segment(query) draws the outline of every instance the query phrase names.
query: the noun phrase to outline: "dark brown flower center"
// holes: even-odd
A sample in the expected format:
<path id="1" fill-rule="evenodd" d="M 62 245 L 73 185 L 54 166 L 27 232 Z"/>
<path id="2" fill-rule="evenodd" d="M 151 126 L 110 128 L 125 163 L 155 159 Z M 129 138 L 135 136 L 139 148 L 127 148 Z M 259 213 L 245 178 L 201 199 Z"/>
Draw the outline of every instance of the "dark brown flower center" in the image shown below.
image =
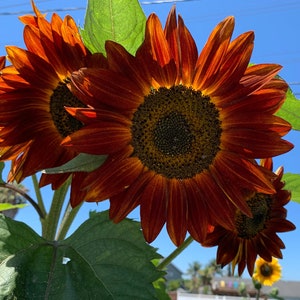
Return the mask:
<path id="1" fill-rule="evenodd" d="M 273 273 L 273 269 L 271 265 L 266 263 L 264 265 L 263 263 L 260 267 L 260 270 L 261 274 L 265 277 L 270 277 Z"/>
<path id="2" fill-rule="evenodd" d="M 157 90 L 152 90 L 150 94 L 146 96 L 144 101 L 138 108 L 133 117 L 131 130 L 132 134 L 132 144 L 134 148 L 134 156 L 138 157 L 145 166 L 154 171 L 168 178 L 184 179 L 193 177 L 209 167 L 219 150 L 221 133 L 221 123 L 219 119 L 219 112 L 208 96 L 203 95 L 200 91 L 196 91 L 191 88 L 180 85 L 169 88 L 162 87 Z"/>
<path id="3" fill-rule="evenodd" d="M 50 113 L 54 122 L 55 126 L 62 137 L 65 137 L 74 132 L 80 129 L 83 125 L 81 122 L 74 118 L 66 111 L 64 107 L 86 107 L 83 103 L 74 96 L 65 83 L 60 83 L 54 91 L 50 98 Z"/>
<path id="4" fill-rule="evenodd" d="M 271 196 L 266 194 L 256 193 L 253 197 L 247 200 L 247 203 L 252 213 L 253 217 L 251 219 L 239 211 L 236 214 L 235 225 L 236 223 L 236 228 L 238 232 L 238 236 L 244 239 L 250 239 L 256 236 L 260 232 L 266 228 L 266 224 L 270 218 L 270 213 L 272 200 Z"/>

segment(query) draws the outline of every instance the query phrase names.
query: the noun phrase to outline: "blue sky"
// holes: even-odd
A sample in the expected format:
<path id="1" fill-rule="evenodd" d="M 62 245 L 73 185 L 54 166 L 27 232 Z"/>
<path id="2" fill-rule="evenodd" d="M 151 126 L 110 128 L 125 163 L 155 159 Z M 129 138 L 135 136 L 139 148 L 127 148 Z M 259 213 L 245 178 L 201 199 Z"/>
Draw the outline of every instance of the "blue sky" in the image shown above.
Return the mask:
<path id="1" fill-rule="evenodd" d="M 234 37 L 246 31 L 255 30 L 255 46 L 252 58 L 252 63 L 276 63 L 281 64 L 283 68 L 280 74 L 290 85 L 295 94 L 300 98 L 300 47 L 299 32 L 300 2 L 296 0 L 275 1 L 267 0 L 242 1 L 238 0 L 192 0 L 188 1 L 176 2 L 177 12 L 182 15 L 187 26 L 194 37 L 200 51 L 212 29 L 225 17 L 231 15 L 235 16 L 236 24 Z M 5 54 L 4 45 L 15 45 L 23 47 L 22 24 L 18 21 L 17 16 L 31 11 L 30 0 L 14 0 L 13 3 L 1 1 L 0 6 L 0 56 Z M 283 270 L 283 280 L 300 280 L 300 273 L 298 265 L 299 257 L 300 204 L 292 202 L 287 205 L 288 213 L 288 219 L 298 227 L 295 231 L 279 235 L 287 246 L 283 253 L 284 257 L 281 263 Z M 48 16 L 56 9 L 61 16 L 70 14 L 80 26 L 83 27 L 86 1 L 82 0 L 37 0 L 36 3 L 40 10 L 48 10 Z M 215 257 L 216 248 L 204 248 L 194 241 L 179 257 L 174 260 L 174 264 L 184 272 L 193 261 L 199 261 L 203 266 Z M 300 173 L 300 132 L 291 132 L 286 138 L 296 146 L 292 151 L 275 159 L 275 168 L 283 164 L 286 172 Z M 163 4 L 148 4 L 151 0 L 141 1 L 146 16 L 154 11 L 161 19 L 163 23 L 172 5 L 171 2 Z M 40 228 L 38 217 L 34 210 L 29 206 L 20 211 L 17 216 L 17 220 L 23 221 L 39 232 Z M 81 224 L 87 217 L 90 210 L 100 211 L 108 208 L 108 203 L 104 202 L 98 205 L 91 203 L 84 204 L 73 226 L 73 230 Z M 175 248 L 164 230 L 152 244 L 162 255 L 166 256 Z M 50 188 L 43 188 L 42 192 L 47 203 L 51 202 L 51 192 Z M 30 194 L 34 197 L 33 190 L 30 179 L 26 179 L 23 184 L 30 190 Z M 139 220 L 138 211 L 134 211 L 129 217 Z M 246 271 L 243 276 L 247 276 Z"/>

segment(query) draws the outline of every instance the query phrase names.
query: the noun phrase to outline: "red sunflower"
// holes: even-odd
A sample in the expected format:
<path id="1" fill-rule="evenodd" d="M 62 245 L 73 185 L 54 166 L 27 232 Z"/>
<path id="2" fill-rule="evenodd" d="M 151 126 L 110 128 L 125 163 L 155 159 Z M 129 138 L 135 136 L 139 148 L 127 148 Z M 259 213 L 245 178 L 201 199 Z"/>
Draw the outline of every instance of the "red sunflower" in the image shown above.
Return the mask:
<path id="1" fill-rule="evenodd" d="M 233 271 L 236 265 L 238 265 L 238 274 L 242 274 L 246 266 L 251 277 L 252 276 L 256 259 L 258 255 L 266 261 L 271 262 L 273 257 L 282 258 L 282 254 L 281 249 L 285 248 L 284 244 L 277 234 L 279 232 L 287 232 L 295 229 L 294 224 L 286 220 L 287 212 L 284 206 L 290 201 L 291 193 L 286 190 L 283 190 L 284 184 L 281 180 L 283 175 L 283 168 L 281 167 L 276 171 L 277 177 L 273 182 L 276 193 L 272 195 L 260 193 L 254 193 L 246 200 L 252 213 L 252 218 L 249 217 L 239 210 L 236 211 L 234 219 L 235 221 L 235 226 L 234 230 L 229 230 L 221 226 L 216 226 L 213 232 L 207 235 L 207 240 L 201 245 L 206 246 L 218 246 L 216 262 L 224 266 L 232 262 Z M 262 165 L 272 171 L 272 159 L 264 160 Z"/>
<path id="2" fill-rule="evenodd" d="M 107 61 L 100 55 L 92 55 L 84 45 L 80 37 L 77 26 L 71 17 L 67 16 L 62 20 L 57 14 L 53 14 L 50 23 L 38 10 L 32 2 L 35 15 L 24 16 L 19 19 L 25 24 L 24 33 L 24 40 L 27 50 L 12 46 L 7 46 L 7 56 L 12 65 L 2 70 L 0 82 L 0 151 L 2 160 L 12 160 L 12 165 L 9 180 L 15 180 L 19 181 L 43 169 L 61 165 L 72 159 L 79 153 L 75 150 L 60 146 L 61 141 L 67 136 L 82 127 L 82 123 L 67 113 L 64 108 L 65 106 L 86 107 L 70 90 L 70 79 L 71 73 L 83 67 L 98 64 L 103 67 Z M 47 175 L 43 174 L 40 182 L 41 186 L 51 183 L 54 189 L 58 188 L 70 174 Z"/>
<path id="3" fill-rule="evenodd" d="M 86 104 L 94 108 L 68 109 L 70 113 L 85 124 L 83 128 L 66 138 L 62 144 L 78 151 L 94 154 L 109 154 L 106 162 L 98 169 L 87 176 L 83 184 L 89 190 L 85 201 L 99 201 L 110 198 L 110 217 L 117 223 L 140 204 L 141 224 L 145 238 L 149 242 L 154 240 L 165 223 L 172 241 L 178 246 L 182 243 L 188 231 L 197 241 L 203 241 L 210 224 L 218 223 L 230 228 L 234 226 L 231 213 L 238 208 L 244 213 L 251 214 L 243 195 L 244 188 L 271 195 L 275 191 L 268 178 L 255 162 L 255 158 L 273 156 L 289 151 L 293 146 L 282 138 L 291 128 L 290 124 L 273 114 L 284 102 L 287 85 L 283 80 L 273 78 L 282 67 L 272 64 L 265 64 L 248 67 L 253 47 L 254 32 L 248 32 L 231 41 L 235 18 L 229 17 L 216 26 L 199 56 L 194 40 L 180 16 L 177 21 L 175 9 L 171 9 L 164 30 L 157 16 L 153 14 L 147 19 L 145 39 L 135 56 L 130 55 L 120 44 L 107 42 L 106 47 L 109 69 L 84 68 L 72 75 L 73 92 Z"/>

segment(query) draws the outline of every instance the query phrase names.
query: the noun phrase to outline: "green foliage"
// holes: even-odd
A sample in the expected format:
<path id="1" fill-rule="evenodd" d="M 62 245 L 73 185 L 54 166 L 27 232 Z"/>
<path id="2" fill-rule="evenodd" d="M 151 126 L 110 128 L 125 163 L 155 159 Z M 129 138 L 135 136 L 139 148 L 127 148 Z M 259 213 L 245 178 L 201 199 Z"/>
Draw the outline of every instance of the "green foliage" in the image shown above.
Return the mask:
<path id="1" fill-rule="evenodd" d="M 153 283 L 153 284 L 156 291 L 157 297 L 157 299 L 162 300 L 170 300 L 170 298 L 166 291 L 166 283 L 164 278 L 160 278 Z"/>
<path id="2" fill-rule="evenodd" d="M 9 209 L 23 208 L 27 206 L 27 204 L 18 204 L 4 203 L 0 203 L 0 211 L 11 210 Z"/>
<path id="3" fill-rule="evenodd" d="M 275 287 L 276 288 L 272 288 L 272 289 L 268 296 L 272 299 L 283 300 L 284 300 L 284 298 L 279 296 L 279 289 Z"/>
<path id="4" fill-rule="evenodd" d="M 166 291 L 166 281 L 164 277 L 161 277 L 153 283 L 153 285 L 156 291 L 157 297 L 160 300 L 170 300 L 170 298 Z M 160 263 L 162 257 L 154 259 L 153 258 L 152 262 L 156 268 Z M 162 276 L 165 275 L 165 272 L 161 272 Z"/>
<path id="5" fill-rule="evenodd" d="M 181 284 L 181 280 L 177 280 L 179 279 L 175 280 L 169 280 L 167 286 L 167 290 L 172 291 L 176 291 L 179 287 L 180 289 Z"/>
<path id="6" fill-rule="evenodd" d="M 139 299 L 157 299 L 156 292 L 152 283 L 163 275 L 157 270 L 151 261 L 159 256 L 154 249 L 145 242 L 137 222 L 127 219 L 118 224 L 114 224 L 108 217 L 108 212 L 95 214 L 78 228 L 76 232 L 67 239 L 62 241 L 47 241 L 39 236 L 25 224 L 0 216 L 0 299 L 11 299 L 15 297 L 19 299 L 53 299 L 57 300 L 64 299 L 80 300 L 85 299 L 120 299 L 124 300 Z"/>
<path id="7" fill-rule="evenodd" d="M 107 155 L 94 155 L 82 153 L 78 155 L 73 159 L 61 166 L 44 170 L 43 172 L 47 174 L 67 173 L 72 172 L 90 172 L 96 169 L 102 165 L 105 161 L 107 157 Z"/>
<path id="8" fill-rule="evenodd" d="M 89 48 L 92 53 L 96 52 L 105 53 L 105 43 L 108 39 L 119 43 L 125 47 L 133 55 L 142 42 L 144 35 L 144 30 L 146 18 L 142 10 L 138 0 L 88 0 L 88 4 L 85 19 L 84 27 L 81 31 L 82 38 L 87 48 Z"/>
<path id="9" fill-rule="evenodd" d="M 285 181 L 285 185 L 284 189 L 289 190 L 292 192 L 292 200 L 297 202 L 300 203 L 300 174 L 286 173 L 283 176 L 283 181 Z"/>
<path id="10" fill-rule="evenodd" d="M 300 100 L 297 99 L 290 88 L 289 90 L 288 88 L 287 97 L 284 103 L 280 109 L 277 113 L 277 115 L 288 121 L 293 126 L 291 127 L 295 130 L 300 130 Z"/>

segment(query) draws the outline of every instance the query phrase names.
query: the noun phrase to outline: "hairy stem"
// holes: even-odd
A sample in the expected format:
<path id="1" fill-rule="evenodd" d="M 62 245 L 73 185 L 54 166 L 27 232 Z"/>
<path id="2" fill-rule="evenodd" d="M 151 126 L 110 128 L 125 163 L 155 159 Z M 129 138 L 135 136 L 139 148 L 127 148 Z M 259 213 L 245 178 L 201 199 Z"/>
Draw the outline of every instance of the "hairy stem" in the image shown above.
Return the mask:
<path id="1" fill-rule="evenodd" d="M 69 229 L 72 224 L 72 223 L 78 212 L 83 203 L 72 209 L 70 202 L 67 206 L 59 228 L 55 239 L 58 240 L 63 240 L 68 232 Z"/>
<path id="2" fill-rule="evenodd" d="M 25 191 L 13 184 L 7 183 L 3 182 L 5 183 L 0 183 L 0 187 L 6 188 L 12 190 L 16 192 L 26 199 L 34 208 L 37 212 L 41 219 L 43 219 L 45 218 L 45 214 L 44 213 L 39 206 Z"/>
<path id="3" fill-rule="evenodd" d="M 163 270 L 168 265 L 181 253 L 194 241 L 192 237 L 190 235 L 184 242 L 165 258 L 163 259 L 157 267 L 158 270 Z"/>

